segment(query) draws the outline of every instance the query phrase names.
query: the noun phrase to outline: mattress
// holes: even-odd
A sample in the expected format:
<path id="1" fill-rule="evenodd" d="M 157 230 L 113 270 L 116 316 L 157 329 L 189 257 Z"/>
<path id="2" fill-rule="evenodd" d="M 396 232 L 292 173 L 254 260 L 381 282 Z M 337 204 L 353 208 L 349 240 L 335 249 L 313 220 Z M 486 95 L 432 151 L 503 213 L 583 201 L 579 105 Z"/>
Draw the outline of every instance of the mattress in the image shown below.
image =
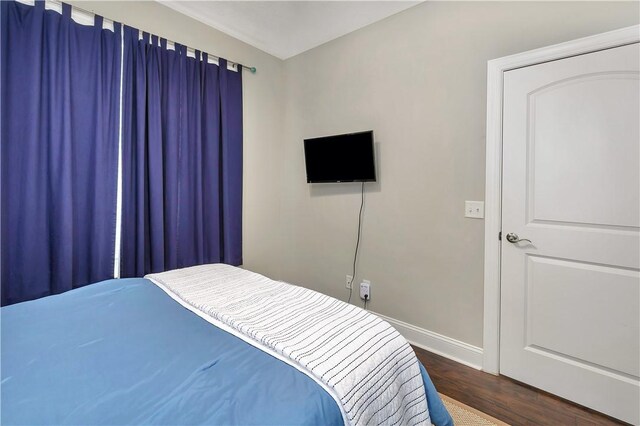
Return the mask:
<path id="1" fill-rule="evenodd" d="M 103 424 L 116 425 L 141 424 L 342 425 L 343 421 L 339 407 L 325 390 L 305 374 L 206 321 L 180 305 L 154 284 L 143 278 L 104 281 L 59 295 L 5 307 L 0 310 L 1 345 L 1 405 L 0 420 L 3 425 L 20 424 Z M 425 370 L 421 365 L 432 421 L 437 424 L 452 424 Z"/>

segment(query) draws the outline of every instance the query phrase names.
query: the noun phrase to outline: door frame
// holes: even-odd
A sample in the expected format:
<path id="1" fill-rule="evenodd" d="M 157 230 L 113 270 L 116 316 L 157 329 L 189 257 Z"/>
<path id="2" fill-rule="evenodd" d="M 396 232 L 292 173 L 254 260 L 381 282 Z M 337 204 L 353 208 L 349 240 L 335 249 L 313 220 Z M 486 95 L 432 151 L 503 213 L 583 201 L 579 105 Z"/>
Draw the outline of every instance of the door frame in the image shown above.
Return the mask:
<path id="1" fill-rule="evenodd" d="M 503 73 L 515 69 L 625 45 L 640 42 L 640 24 L 629 27 L 508 56 L 488 61 L 487 76 L 486 162 L 484 272 L 484 314 L 483 337 L 483 371 L 493 374 L 499 374 L 500 332 L 500 319 L 501 241 L 497 238 L 501 231 L 502 171 L 503 86 L 504 82 Z"/>

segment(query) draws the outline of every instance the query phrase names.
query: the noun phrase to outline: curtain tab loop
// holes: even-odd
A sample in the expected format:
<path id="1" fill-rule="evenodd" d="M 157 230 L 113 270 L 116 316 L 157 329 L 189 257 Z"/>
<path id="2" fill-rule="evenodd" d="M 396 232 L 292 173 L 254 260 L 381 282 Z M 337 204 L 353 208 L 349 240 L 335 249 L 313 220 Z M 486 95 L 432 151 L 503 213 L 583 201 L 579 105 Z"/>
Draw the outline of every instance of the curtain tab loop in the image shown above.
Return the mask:
<path id="1" fill-rule="evenodd" d="M 95 14 L 97 15 L 94 15 L 94 27 L 101 29 L 103 28 L 103 17 L 99 15 Z M 115 31 L 115 26 L 114 29 Z"/>
<path id="2" fill-rule="evenodd" d="M 146 32 L 143 32 L 143 37 L 142 37 L 144 42 L 147 43 L 149 43 L 150 38 L 150 34 Z"/>
<path id="3" fill-rule="evenodd" d="M 34 3 L 35 9 L 40 11 L 44 11 L 45 7 L 45 0 L 36 0 Z"/>
<path id="4" fill-rule="evenodd" d="M 219 60 L 219 68 L 226 71 L 227 69 L 227 60 L 223 58 L 220 57 Z"/>
<path id="5" fill-rule="evenodd" d="M 72 9 L 71 5 L 70 5 L 66 3 L 62 3 L 62 15 L 64 18 L 71 19 L 71 13 Z"/>
<path id="6" fill-rule="evenodd" d="M 195 57 L 196 61 L 200 61 L 201 59 L 201 52 L 199 50 L 195 50 Z"/>
<path id="7" fill-rule="evenodd" d="M 151 38 L 151 44 L 154 46 L 159 46 L 159 40 L 158 36 L 154 35 L 152 35 Z"/>
<path id="8" fill-rule="evenodd" d="M 164 38 L 160 38 L 160 45 L 163 50 L 166 50 L 167 48 L 167 40 Z"/>

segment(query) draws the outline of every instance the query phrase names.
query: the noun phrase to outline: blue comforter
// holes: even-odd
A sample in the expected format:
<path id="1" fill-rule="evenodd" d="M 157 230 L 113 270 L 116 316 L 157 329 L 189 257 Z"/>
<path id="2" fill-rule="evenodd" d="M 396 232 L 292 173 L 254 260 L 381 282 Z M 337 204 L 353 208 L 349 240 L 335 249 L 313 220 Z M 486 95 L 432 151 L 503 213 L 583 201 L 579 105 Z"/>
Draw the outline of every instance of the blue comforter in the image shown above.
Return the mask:
<path id="1" fill-rule="evenodd" d="M 3 425 L 22 424 L 109 424 L 158 424 L 185 425 L 189 424 L 292 425 L 339 425 L 343 423 L 339 409 L 334 400 L 314 381 L 299 371 L 207 322 L 178 304 L 147 279 L 124 279 L 105 281 L 59 295 L 6 307 L 0 309 L 1 345 L 1 390 L 0 420 Z M 453 424 L 425 370 L 421 365 L 432 419 L 436 424 Z"/>

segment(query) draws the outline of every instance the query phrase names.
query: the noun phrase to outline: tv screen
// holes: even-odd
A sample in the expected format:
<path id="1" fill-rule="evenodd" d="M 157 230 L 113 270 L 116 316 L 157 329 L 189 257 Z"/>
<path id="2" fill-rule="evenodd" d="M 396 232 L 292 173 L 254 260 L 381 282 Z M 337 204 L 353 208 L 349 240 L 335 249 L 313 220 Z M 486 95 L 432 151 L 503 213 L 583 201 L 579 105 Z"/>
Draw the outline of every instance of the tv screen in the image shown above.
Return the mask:
<path id="1" fill-rule="evenodd" d="M 340 182 L 367 182 L 376 180 L 374 157 L 373 130 L 356 133 L 322 137 L 304 140 L 305 161 L 307 178 L 307 183 Z"/>

